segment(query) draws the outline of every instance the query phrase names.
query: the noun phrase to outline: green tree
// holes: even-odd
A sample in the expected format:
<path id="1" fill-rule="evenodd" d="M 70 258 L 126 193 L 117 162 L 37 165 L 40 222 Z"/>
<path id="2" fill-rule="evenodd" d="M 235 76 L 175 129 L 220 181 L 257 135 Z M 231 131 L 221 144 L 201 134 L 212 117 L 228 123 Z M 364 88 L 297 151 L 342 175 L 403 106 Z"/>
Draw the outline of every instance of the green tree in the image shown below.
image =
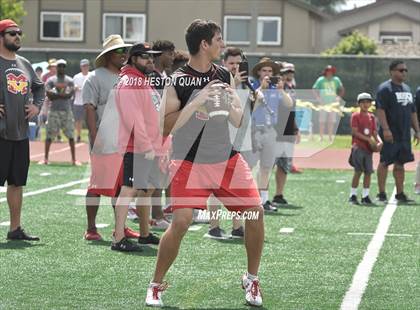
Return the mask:
<path id="1" fill-rule="evenodd" d="M 377 55 L 377 45 L 374 40 L 373 40 L 357 31 L 354 31 L 349 35 L 342 39 L 334 48 L 328 49 L 321 54 L 326 55 L 340 55 L 344 54 L 349 55 Z"/>
<path id="2" fill-rule="evenodd" d="M 326 13 L 333 14 L 338 12 L 339 5 L 344 4 L 345 4 L 346 0 L 305 0 L 303 1 L 317 8 Z"/>
<path id="3" fill-rule="evenodd" d="M 24 9 L 24 1 L 22 0 L 0 0 L 0 20 L 5 19 L 11 19 L 15 21 L 16 23 L 21 24 L 22 20 L 22 17 L 26 15 L 26 11 Z"/>

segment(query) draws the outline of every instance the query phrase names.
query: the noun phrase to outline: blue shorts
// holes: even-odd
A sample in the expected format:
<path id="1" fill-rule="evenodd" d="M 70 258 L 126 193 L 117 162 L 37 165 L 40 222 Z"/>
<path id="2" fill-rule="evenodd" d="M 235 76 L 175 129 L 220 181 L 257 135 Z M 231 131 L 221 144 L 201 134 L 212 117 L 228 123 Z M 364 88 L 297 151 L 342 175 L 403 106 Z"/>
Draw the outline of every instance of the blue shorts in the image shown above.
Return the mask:
<path id="1" fill-rule="evenodd" d="M 396 163 L 403 165 L 408 162 L 414 161 L 414 156 L 411 149 L 411 141 L 396 141 L 393 143 L 384 142 L 384 144 L 380 154 L 380 162 L 386 166 Z"/>

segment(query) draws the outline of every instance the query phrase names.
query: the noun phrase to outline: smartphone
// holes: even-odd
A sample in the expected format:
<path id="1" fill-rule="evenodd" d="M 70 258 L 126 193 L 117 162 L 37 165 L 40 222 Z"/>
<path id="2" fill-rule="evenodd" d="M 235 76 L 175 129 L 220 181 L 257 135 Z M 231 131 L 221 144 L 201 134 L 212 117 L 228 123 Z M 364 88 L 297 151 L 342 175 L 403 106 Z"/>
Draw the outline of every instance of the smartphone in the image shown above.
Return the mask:
<path id="1" fill-rule="evenodd" d="M 270 83 L 274 85 L 277 85 L 279 81 L 280 77 L 276 76 L 272 76 L 271 78 L 270 76 Z"/>
<path id="2" fill-rule="evenodd" d="M 245 60 L 245 61 L 240 62 L 239 65 L 239 72 L 241 72 L 245 71 L 247 76 L 249 71 L 248 61 Z"/>

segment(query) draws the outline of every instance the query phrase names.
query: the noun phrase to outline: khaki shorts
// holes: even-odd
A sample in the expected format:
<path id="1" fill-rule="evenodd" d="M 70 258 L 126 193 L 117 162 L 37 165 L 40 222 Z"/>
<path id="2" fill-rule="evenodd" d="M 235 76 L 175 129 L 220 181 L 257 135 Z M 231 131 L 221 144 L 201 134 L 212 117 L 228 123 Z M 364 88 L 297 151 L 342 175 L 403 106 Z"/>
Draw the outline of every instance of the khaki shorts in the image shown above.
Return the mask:
<path id="1" fill-rule="evenodd" d="M 46 126 L 47 135 L 46 138 L 51 139 L 55 138 L 61 129 L 66 137 L 69 139 L 74 139 L 74 123 L 73 114 L 70 110 L 68 111 L 49 111 L 48 116 L 48 120 Z"/>

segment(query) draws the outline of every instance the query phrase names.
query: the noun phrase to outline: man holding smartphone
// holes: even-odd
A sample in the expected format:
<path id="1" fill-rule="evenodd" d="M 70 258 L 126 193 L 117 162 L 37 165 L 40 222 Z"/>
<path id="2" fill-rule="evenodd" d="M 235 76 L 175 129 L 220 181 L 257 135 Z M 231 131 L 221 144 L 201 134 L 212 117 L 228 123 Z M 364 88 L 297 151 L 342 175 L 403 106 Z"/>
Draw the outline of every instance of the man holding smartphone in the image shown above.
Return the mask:
<path id="1" fill-rule="evenodd" d="M 253 87 L 263 93 L 265 103 L 257 107 L 252 115 L 253 143 L 253 150 L 257 155 L 257 160 L 259 160 L 259 185 L 261 200 L 265 211 L 270 212 L 276 212 L 277 208 L 270 202 L 268 194 L 269 178 L 275 162 L 276 154 L 276 145 L 277 133 L 275 126 L 278 122 L 278 109 L 280 105 L 292 106 L 293 103 L 289 96 L 284 90 L 284 82 L 277 76 L 280 70 L 280 65 L 265 56 L 259 62 L 252 70 L 253 75 L 258 79 L 253 82 Z"/>

